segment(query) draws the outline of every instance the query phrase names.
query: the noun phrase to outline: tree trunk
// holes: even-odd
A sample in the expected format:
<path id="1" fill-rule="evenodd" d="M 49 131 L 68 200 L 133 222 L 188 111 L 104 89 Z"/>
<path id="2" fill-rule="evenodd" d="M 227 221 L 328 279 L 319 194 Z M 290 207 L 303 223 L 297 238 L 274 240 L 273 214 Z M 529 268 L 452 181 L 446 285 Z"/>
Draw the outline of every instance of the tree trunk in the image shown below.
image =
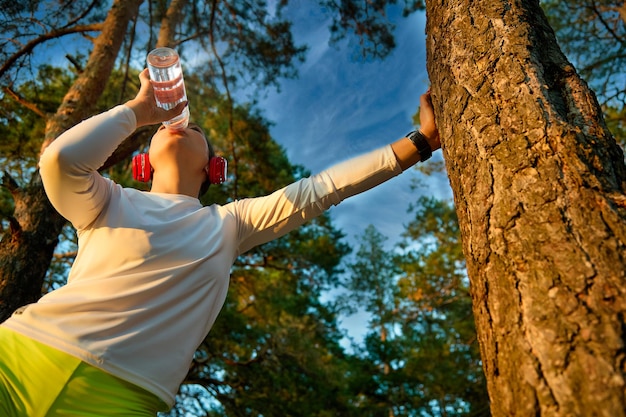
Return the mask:
<path id="1" fill-rule="evenodd" d="M 170 47 L 176 49 L 175 41 L 177 36 L 176 29 L 182 22 L 183 18 L 183 10 L 187 3 L 187 0 L 172 0 L 167 10 L 165 15 L 161 21 L 158 39 L 156 46 L 159 47 Z"/>
<path id="2" fill-rule="evenodd" d="M 10 233 L 6 233 L 0 243 L 0 322 L 10 316 L 15 309 L 25 304 L 36 301 L 41 295 L 42 285 L 61 231 L 66 222 L 50 205 L 44 192 L 39 174 L 35 172 L 28 186 L 20 189 L 13 182 L 11 188 L 15 202 L 15 209 L 11 224 Z M 43 149 L 61 133 L 90 115 L 108 80 L 126 32 L 127 26 L 132 17 L 137 14 L 141 0 L 116 0 L 105 21 L 103 30 L 96 40 L 88 62 L 85 69 L 65 96 L 56 114 L 48 120 Z M 5 176 L 5 182 L 11 182 Z"/>
<path id="3" fill-rule="evenodd" d="M 445 1 L 431 0 L 427 2 L 427 64 L 448 173 L 454 194 L 472 291 L 473 306 L 493 416 L 626 416 L 624 369 L 626 356 L 624 343 L 626 228 L 625 168 L 623 154 L 605 126 L 596 98 L 561 52 L 537 0 Z"/>

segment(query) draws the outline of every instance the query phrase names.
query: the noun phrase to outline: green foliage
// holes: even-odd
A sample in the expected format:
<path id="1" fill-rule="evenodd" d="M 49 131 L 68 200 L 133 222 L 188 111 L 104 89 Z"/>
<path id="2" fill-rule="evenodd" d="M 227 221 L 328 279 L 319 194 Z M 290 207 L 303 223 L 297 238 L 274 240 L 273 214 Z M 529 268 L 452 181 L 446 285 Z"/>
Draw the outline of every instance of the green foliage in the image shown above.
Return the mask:
<path id="1" fill-rule="evenodd" d="M 97 103 L 97 108 L 94 113 L 99 113 L 107 110 L 119 104 L 122 104 L 135 97 L 140 87 L 139 76 L 140 70 L 132 68 L 115 68 L 108 80 L 106 88 Z"/>
<path id="2" fill-rule="evenodd" d="M 0 135 L 2 139 L 0 143 L 0 166 L 2 170 L 11 173 L 12 177 L 21 182 L 26 181 L 29 177 L 36 165 L 44 135 L 45 123 L 45 116 L 54 113 L 59 105 L 63 96 L 73 81 L 73 75 L 59 69 L 48 66 L 42 66 L 38 72 L 38 76 L 20 85 L 11 97 L 6 93 L 0 102 Z M 31 104 L 30 108 L 23 105 L 24 101 Z M 13 97 L 18 97 L 19 102 Z"/>
<path id="3" fill-rule="evenodd" d="M 201 366 L 197 363 L 192 372 L 192 376 L 210 370 L 211 380 L 205 380 L 204 385 L 222 405 L 228 415 L 262 415 L 321 416 L 330 411 L 343 415 L 342 410 L 346 408 L 342 384 L 342 354 L 337 344 L 338 334 L 332 323 L 324 321 L 324 309 L 312 301 L 307 291 L 298 291 L 300 277 L 280 271 L 256 270 L 254 271 L 234 273 L 232 286 L 227 303 L 203 348 L 208 360 Z"/>
<path id="4" fill-rule="evenodd" d="M 338 2 L 334 0 L 319 0 L 322 8 L 328 10 L 333 19 L 330 27 L 331 37 L 330 42 L 335 44 L 342 40 L 352 36 L 356 37 L 358 44 L 356 51 L 362 58 L 379 59 L 386 57 L 395 47 L 395 39 L 393 33 L 395 27 L 388 18 L 391 7 L 397 4 L 398 0 L 380 0 L 372 1 L 346 0 Z M 402 13 L 405 17 L 417 10 L 421 10 L 425 8 L 423 0 L 405 0 Z"/>
<path id="5" fill-rule="evenodd" d="M 406 274 L 398 282 L 402 301 L 399 307 L 403 333 L 406 337 L 401 357 L 405 360 L 407 376 L 422 380 L 421 386 L 430 406 L 448 409 L 458 415 L 488 415 L 487 396 L 472 313 L 472 305 L 456 214 L 453 207 L 449 203 L 431 198 L 421 197 L 414 208 L 416 217 L 409 223 L 405 235 L 408 240 L 404 245 L 408 250 L 401 261 Z"/>
<path id="6" fill-rule="evenodd" d="M 40 68 L 37 77 L 21 84 L 14 90 L 4 95 L 0 101 L 0 138 L 0 174 L 3 178 L 0 190 L 0 238 L 4 236 L 14 209 L 14 200 L 8 187 L 8 183 L 14 183 L 16 187 L 21 187 L 27 184 L 36 168 L 45 128 L 45 116 L 54 112 L 58 106 L 64 94 L 73 80 L 73 74 L 45 65 Z M 24 102 L 29 103 L 29 107 L 23 106 Z"/>
<path id="7" fill-rule="evenodd" d="M 357 0 L 349 0 L 338 3 L 331 0 L 321 3 L 326 7 L 337 7 L 339 14 L 334 20 L 331 26 L 332 42 L 337 42 L 345 37 L 347 33 L 352 32 L 358 36 L 361 49 L 364 56 L 385 57 L 395 46 L 395 40 L 392 33 L 393 27 L 387 19 L 386 12 L 386 1 L 370 2 L 361 2 Z"/>
<path id="8" fill-rule="evenodd" d="M 356 255 L 356 261 L 350 265 L 349 287 L 362 306 L 373 315 L 362 349 L 363 358 L 353 363 L 352 389 L 359 393 L 364 416 L 382 415 L 391 409 L 394 416 L 426 416 L 445 415 L 468 416 L 489 416 L 488 400 L 473 320 L 471 300 L 457 221 L 454 208 L 446 202 L 430 198 L 420 198 L 414 207 L 415 217 L 408 225 L 404 236 L 405 240 L 392 251 L 384 250 L 385 237 L 370 226 L 360 239 L 363 243 Z"/>
<path id="9" fill-rule="evenodd" d="M 609 129 L 614 136 L 617 142 L 621 145 L 623 149 L 626 149 L 626 107 L 622 107 L 621 109 L 607 106 L 604 109 L 605 120 Z"/>
<path id="10" fill-rule="evenodd" d="M 349 291 L 348 298 L 358 300 L 358 305 L 373 316 L 372 327 L 379 328 L 381 335 L 385 333 L 393 324 L 390 320 L 394 310 L 394 304 L 397 294 L 395 282 L 395 278 L 400 271 L 397 267 L 393 256 L 384 249 L 384 244 L 387 239 L 374 226 L 369 225 L 359 240 L 361 244 L 356 254 L 356 260 L 349 265 L 349 277 L 345 286 Z"/>

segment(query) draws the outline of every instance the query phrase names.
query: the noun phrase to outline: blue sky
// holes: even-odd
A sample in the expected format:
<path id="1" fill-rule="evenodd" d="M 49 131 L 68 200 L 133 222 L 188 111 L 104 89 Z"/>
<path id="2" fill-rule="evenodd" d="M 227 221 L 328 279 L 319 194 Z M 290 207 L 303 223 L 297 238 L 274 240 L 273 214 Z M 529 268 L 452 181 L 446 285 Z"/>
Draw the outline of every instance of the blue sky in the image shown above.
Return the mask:
<path id="1" fill-rule="evenodd" d="M 392 19 L 396 24 L 396 48 L 386 60 L 373 62 L 356 62 L 351 59 L 353 50 L 346 42 L 338 47 L 328 45 L 329 34 L 327 22 L 321 12 L 310 13 L 304 8 L 295 8 L 296 41 L 310 46 L 306 62 L 300 67 L 298 79 L 281 82 L 281 92 L 272 91 L 260 104 L 267 118 L 275 124 L 271 131 L 274 138 L 284 147 L 291 162 L 303 165 L 314 173 L 344 159 L 390 143 L 412 130 L 412 117 L 418 107 L 420 95 L 427 90 L 429 82 L 425 62 L 425 15 L 421 11 L 407 18 L 396 17 Z M 416 193 L 410 189 L 411 179 L 418 175 L 417 170 L 411 170 L 372 190 L 347 200 L 330 210 L 336 225 L 351 239 L 360 234 L 371 223 L 393 243 L 409 219 L 408 205 L 416 200 Z M 445 175 L 428 179 L 428 188 L 424 190 L 440 197 L 451 197 L 451 192 Z M 436 152 L 432 160 L 441 159 L 441 152 Z"/>

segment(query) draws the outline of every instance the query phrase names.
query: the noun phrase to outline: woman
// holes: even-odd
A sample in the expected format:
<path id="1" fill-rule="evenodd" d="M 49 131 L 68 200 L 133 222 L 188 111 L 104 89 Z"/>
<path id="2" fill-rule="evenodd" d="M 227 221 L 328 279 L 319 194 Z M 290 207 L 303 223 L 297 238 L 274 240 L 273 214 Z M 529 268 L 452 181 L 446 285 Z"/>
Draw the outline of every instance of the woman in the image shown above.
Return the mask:
<path id="1" fill-rule="evenodd" d="M 348 197 L 371 188 L 402 172 L 440 147 L 429 92 L 421 96 L 421 133 L 414 133 L 380 149 L 336 165 L 312 177 L 303 179 L 267 196 L 235 201 L 225 205 L 202 206 L 197 197 L 208 176 L 209 150 L 205 135 L 194 125 L 179 131 L 162 127 L 153 135 L 148 156 L 153 169 L 151 190 L 147 192 L 122 187 L 96 172 L 108 157 L 137 127 L 159 123 L 181 113 L 185 103 L 169 111 L 157 108 L 146 70 L 140 74 L 141 88 L 135 99 L 83 122 L 63 134 L 48 147 L 41 156 L 40 171 L 45 189 L 52 204 L 77 230 L 79 248 L 66 285 L 43 296 L 38 302 L 22 308 L 0 326 L 0 413 L 4 416 L 152 416 L 171 407 L 195 352 L 213 324 L 226 298 L 230 267 L 238 256 L 251 248 L 281 236 Z"/>

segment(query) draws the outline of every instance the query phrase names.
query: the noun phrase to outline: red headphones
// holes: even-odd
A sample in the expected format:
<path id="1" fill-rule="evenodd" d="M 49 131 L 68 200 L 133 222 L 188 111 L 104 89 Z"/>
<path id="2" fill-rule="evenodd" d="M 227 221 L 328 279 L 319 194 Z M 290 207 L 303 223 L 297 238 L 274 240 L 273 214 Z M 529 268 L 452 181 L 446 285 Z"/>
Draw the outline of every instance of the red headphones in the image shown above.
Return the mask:
<path id="1" fill-rule="evenodd" d="M 207 170 L 208 179 L 211 184 L 221 184 L 226 181 L 227 171 L 227 160 L 220 156 L 214 156 L 209 158 L 209 164 Z M 149 182 L 152 177 L 152 169 L 149 160 L 149 155 L 146 153 L 135 155 L 132 160 L 133 178 L 138 181 L 143 182 Z"/>

